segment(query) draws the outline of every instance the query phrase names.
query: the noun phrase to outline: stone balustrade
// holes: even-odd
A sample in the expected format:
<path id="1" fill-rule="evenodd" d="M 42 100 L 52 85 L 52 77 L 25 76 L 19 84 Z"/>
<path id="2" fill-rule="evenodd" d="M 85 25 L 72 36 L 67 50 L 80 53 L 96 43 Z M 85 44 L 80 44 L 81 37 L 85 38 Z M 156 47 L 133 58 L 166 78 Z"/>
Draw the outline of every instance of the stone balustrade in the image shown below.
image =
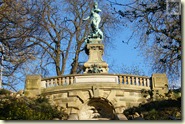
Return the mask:
<path id="1" fill-rule="evenodd" d="M 73 117 L 80 120 L 84 118 L 84 113 L 89 117 L 94 114 L 91 107 L 94 106 L 94 108 L 103 108 L 101 113 L 116 113 L 116 117 L 117 116 L 121 117 L 121 115 L 125 109 L 133 106 L 137 106 L 141 103 L 145 103 L 151 97 L 149 93 L 145 94 L 141 94 L 143 90 L 148 91 L 152 90 L 153 95 L 152 97 L 154 100 L 159 98 L 158 94 L 162 95 L 164 96 L 168 91 L 168 82 L 166 74 L 152 74 L 152 77 L 134 75 L 122 74 L 106 74 L 102 73 L 100 74 L 96 74 L 90 73 L 92 74 L 79 74 L 60 76 L 53 77 L 47 78 L 42 78 L 41 75 L 28 75 L 26 78 L 26 82 L 25 86 L 24 95 L 28 97 L 36 97 L 42 94 L 48 98 L 52 105 L 56 106 L 59 110 L 65 108 L 66 112 L 70 115 L 69 120 Z M 89 114 L 88 112 L 93 112 Z M 103 116 L 104 114 L 100 115 Z M 112 115 L 109 116 L 112 117 Z"/>
<path id="2" fill-rule="evenodd" d="M 74 83 L 74 77 L 76 76 L 56 76 L 58 77 L 45 78 L 44 77 L 41 81 L 43 88 L 53 87 L 58 86 L 65 86 L 70 85 Z"/>
<path id="3" fill-rule="evenodd" d="M 150 77 L 143 76 L 131 75 L 118 75 L 118 78 L 119 84 L 128 85 L 142 86 L 146 87 L 150 87 L 150 81 L 151 83 L 150 78 Z"/>
<path id="4" fill-rule="evenodd" d="M 48 88 L 61 86 L 63 87 L 68 86 L 74 84 L 95 84 L 95 85 L 99 84 L 103 86 L 104 88 L 104 84 L 110 84 L 111 86 L 114 84 L 113 89 L 116 85 L 116 87 L 120 87 L 122 89 L 139 90 L 144 89 L 149 90 L 153 90 L 157 92 L 157 93 L 166 94 L 164 93 L 168 92 L 168 81 L 166 75 L 167 74 L 153 74 L 152 77 L 142 76 L 135 75 L 121 74 L 95 74 L 91 73 L 93 74 L 77 74 L 71 75 L 59 76 L 47 78 L 42 78 L 41 75 L 29 75 L 26 77 L 26 81 L 25 90 L 28 96 L 35 96 L 42 93 L 42 89 L 46 89 Z"/>
<path id="5" fill-rule="evenodd" d="M 120 75 L 114 74 L 100 74 L 102 75 L 97 75 L 99 76 L 103 75 L 104 78 L 106 75 L 108 79 L 111 76 L 117 77 L 118 78 L 118 82 L 114 82 L 122 85 L 131 85 L 135 86 L 150 87 L 150 77 L 142 76 L 132 75 L 118 74 Z M 42 88 L 45 88 L 59 86 L 65 86 L 70 85 L 76 83 L 77 83 L 76 80 L 79 77 L 85 77 L 89 78 L 89 75 L 80 75 L 76 74 L 78 75 L 71 75 L 61 76 L 46 78 L 42 78 L 41 80 Z M 101 82 L 101 77 L 99 82 L 100 84 Z M 95 75 L 91 75 L 92 77 Z M 102 81 L 103 83 L 103 78 Z"/>

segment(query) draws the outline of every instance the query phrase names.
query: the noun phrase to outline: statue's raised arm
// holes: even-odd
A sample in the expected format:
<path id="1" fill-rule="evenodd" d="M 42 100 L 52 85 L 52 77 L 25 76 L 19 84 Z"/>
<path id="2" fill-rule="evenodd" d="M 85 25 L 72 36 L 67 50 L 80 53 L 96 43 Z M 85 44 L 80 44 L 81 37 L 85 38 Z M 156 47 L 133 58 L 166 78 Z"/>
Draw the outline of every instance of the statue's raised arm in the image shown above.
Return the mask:
<path id="1" fill-rule="evenodd" d="M 91 25 L 91 27 L 92 31 L 90 35 L 89 34 L 88 38 L 98 38 L 103 39 L 103 34 L 101 30 L 99 28 L 99 24 L 101 20 L 101 18 L 99 14 L 99 12 L 101 12 L 100 8 L 99 10 L 98 8 L 98 4 L 99 3 L 95 2 L 92 11 L 91 9 L 91 13 L 87 18 L 83 19 L 84 21 L 90 19 L 91 19 L 91 23 L 90 21 Z"/>

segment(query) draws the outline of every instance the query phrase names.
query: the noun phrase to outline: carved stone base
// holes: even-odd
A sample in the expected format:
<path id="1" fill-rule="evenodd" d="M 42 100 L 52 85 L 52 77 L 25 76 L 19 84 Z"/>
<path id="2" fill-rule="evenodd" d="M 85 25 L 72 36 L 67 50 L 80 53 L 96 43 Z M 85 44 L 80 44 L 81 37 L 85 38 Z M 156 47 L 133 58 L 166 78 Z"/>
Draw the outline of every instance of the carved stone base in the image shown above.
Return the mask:
<path id="1" fill-rule="evenodd" d="M 101 62 L 103 63 L 85 63 L 84 66 L 85 70 L 84 68 L 84 73 L 108 73 L 108 64 L 104 62 L 105 63 Z"/>
<path id="2" fill-rule="evenodd" d="M 98 38 L 97 41 L 95 40 L 94 39 L 92 43 L 87 44 L 86 48 L 86 52 L 89 56 L 89 57 L 88 61 L 84 64 L 84 73 L 108 73 L 108 64 L 104 61 L 103 61 L 102 57 L 104 49 L 104 45 L 99 43 L 95 43 L 100 41 L 99 40 Z"/>

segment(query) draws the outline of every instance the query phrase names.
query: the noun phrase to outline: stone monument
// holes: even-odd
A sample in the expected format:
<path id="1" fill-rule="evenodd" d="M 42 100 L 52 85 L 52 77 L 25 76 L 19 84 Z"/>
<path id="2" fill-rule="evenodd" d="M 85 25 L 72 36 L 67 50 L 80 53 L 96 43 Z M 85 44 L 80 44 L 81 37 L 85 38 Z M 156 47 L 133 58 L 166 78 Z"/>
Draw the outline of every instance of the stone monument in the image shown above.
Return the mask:
<path id="1" fill-rule="evenodd" d="M 89 57 L 88 61 L 84 65 L 84 74 L 63 75 L 52 77 L 46 78 L 42 78 L 41 75 L 28 75 L 26 78 L 26 83 L 24 92 L 25 96 L 31 97 L 44 96 L 48 99 L 51 105 L 57 107 L 58 110 L 64 110 L 69 116 L 68 120 L 127 120 L 124 114 L 124 110 L 134 106 L 138 106 L 142 103 L 148 102 L 146 101 L 152 98 L 147 92 L 146 97 L 143 96 L 142 91 L 154 91 L 154 100 L 158 99 L 160 94 L 165 95 L 168 91 L 168 82 L 167 78 L 165 74 L 153 74 L 152 77 L 132 75 L 126 74 L 108 74 L 108 65 L 102 58 L 104 50 L 104 46 L 102 43 L 103 37 L 103 33 L 99 28 L 99 24 L 101 20 L 99 13 L 101 11 L 98 7 L 98 5 L 95 1 L 95 3 L 92 10 L 90 16 L 83 20 L 91 19 L 91 26 L 92 32 L 85 38 L 86 46 L 86 53 Z"/>
<path id="2" fill-rule="evenodd" d="M 108 73 L 108 65 L 104 60 L 103 62 L 102 56 L 104 52 L 104 45 L 102 43 L 103 37 L 103 33 L 99 28 L 99 24 L 101 20 L 100 14 L 98 13 L 102 11 L 99 8 L 98 10 L 98 6 L 97 2 L 95 2 L 92 11 L 91 9 L 91 13 L 87 18 L 83 19 L 84 21 L 88 19 L 91 19 L 91 28 L 92 30 L 90 34 L 85 38 L 86 46 L 86 53 L 89 57 L 88 61 L 84 64 L 84 73 Z"/>

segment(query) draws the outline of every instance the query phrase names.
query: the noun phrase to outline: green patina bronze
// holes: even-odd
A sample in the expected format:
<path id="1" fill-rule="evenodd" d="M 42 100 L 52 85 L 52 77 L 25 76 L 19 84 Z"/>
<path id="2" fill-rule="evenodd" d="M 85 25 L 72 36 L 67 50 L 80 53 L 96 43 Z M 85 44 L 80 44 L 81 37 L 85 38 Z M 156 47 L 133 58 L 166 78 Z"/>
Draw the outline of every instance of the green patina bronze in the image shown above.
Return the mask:
<path id="1" fill-rule="evenodd" d="M 99 28 L 99 24 L 101 20 L 101 18 L 99 14 L 99 12 L 100 12 L 102 11 L 98 8 L 98 4 L 99 3 L 95 2 L 92 11 L 91 9 L 91 13 L 87 18 L 83 19 L 84 21 L 90 19 L 91 19 L 91 26 L 92 32 L 87 36 L 85 41 L 88 43 L 89 39 L 93 39 L 98 38 L 103 39 L 103 33 Z"/>

